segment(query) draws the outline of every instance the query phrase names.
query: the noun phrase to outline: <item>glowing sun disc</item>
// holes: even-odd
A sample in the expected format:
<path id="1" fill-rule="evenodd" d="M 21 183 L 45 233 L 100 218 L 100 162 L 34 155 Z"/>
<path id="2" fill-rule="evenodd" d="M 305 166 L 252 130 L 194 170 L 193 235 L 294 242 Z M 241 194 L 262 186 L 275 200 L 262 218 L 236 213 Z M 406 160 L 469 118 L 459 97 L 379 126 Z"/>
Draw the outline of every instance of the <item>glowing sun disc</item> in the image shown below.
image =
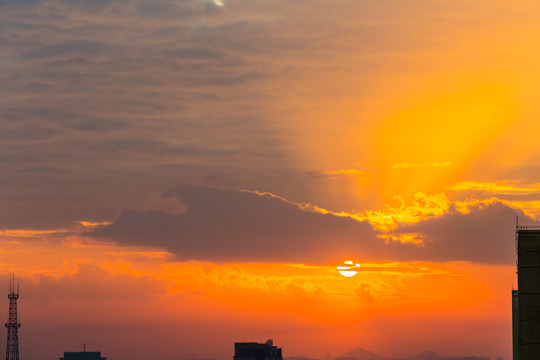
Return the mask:
<path id="1" fill-rule="evenodd" d="M 360 266 L 360 264 L 347 260 L 349 261 L 344 261 L 344 265 L 338 266 L 337 265 L 337 270 L 342 276 L 347 277 L 352 277 L 356 275 Z"/>

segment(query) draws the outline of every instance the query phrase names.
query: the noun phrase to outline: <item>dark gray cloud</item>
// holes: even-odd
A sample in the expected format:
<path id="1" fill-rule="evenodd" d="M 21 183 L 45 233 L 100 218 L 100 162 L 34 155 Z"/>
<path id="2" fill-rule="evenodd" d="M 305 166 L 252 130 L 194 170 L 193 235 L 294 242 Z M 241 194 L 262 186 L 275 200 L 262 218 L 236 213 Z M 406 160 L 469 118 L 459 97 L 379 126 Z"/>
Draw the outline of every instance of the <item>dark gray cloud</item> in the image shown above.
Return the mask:
<path id="1" fill-rule="evenodd" d="M 358 250 L 357 243 L 373 244 L 375 234 L 370 225 L 349 219 L 300 210 L 296 205 L 268 195 L 262 196 L 249 192 L 216 189 L 192 186 L 184 186 L 164 192 L 163 198 L 176 197 L 184 204 L 187 210 L 185 214 L 179 215 L 157 210 L 123 210 L 113 224 L 87 234 L 88 236 L 111 239 L 123 244 L 151 245 L 164 247 L 171 251 L 181 260 L 210 260 L 223 262 L 236 261 L 266 261 L 275 260 L 292 261 L 300 259 L 306 261 L 332 257 L 338 255 L 328 245 L 335 242 L 342 252 L 346 249 L 353 251 Z"/>
<path id="2" fill-rule="evenodd" d="M 94 41 L 82 40 L 72 40 L 50 45 L 43 45 L 34 50 L 21 55 L 23 59 L 32 60 L 57 59 L 66 57 L 66 56 L 78 58 L 80 57 L 95 56 L 99 57 L 100 55 L 117 50 L 111 47 L 107 43 Z"/>
<path id="3" fill-rule="evenodd" d="M 443 216 L 429 219 L 413 225 L 400 226 L 394 233 L 419 233 L 423 235 L 426 241 L 425 250 L 430 253 L 430 259 L 437 261 L 445 261 L 449 259 L 498 264 L 515 264 L 515 231 L 516 217 L 521 218 L 521 225 L 538 226 L 540 223 L 528 217 L 520 210 L 509 207 L 501 203 L 497 202 L 491 205 L 484 205 L 472 207 L 469 213 L 464 214 L 454 210 Z"/>
<path id="4" fill-rule="evenodd" d="M 177 198 L 185 206 L 185 214 L 171 213 L 160 210 L 123 210 L 114 222 L 84 235 L 92 237 L 112 240 L 121 245 L 146 245 L 162 247 L 174 253 L 179 260 L 205 260 L 222 262 L 281 261 L 320 262 L 334 261 L 344 256 L 356 257 L 366 260 L 394 260 L 467 261 L 494 264 L 510 264 L 515 261 L 514 240 L 515 218 L 518 214 L 525 218 L 522 212 L 498 203 L 488 206 L 472 208 L 469 213 L 463 214 L 453 210 L 443 216 L 426 220 L 414 225 L 400 227 L 391 234 L 419 233 L 425 241 L 420 245 L 393 241 L 385 242 L 369 224 L 344 217 L 307 211 L 280 198 L 243 191 L 236 191 L 193 186 L 182 186 L 163 193 L 163 199 Z"/>
<path id="5" fill-rule="evenodd" d="M 214 46 L 203 39 L 217 30 L 211 25 L 198 28 L 192 21 L 209 11 L 205 1 L 137 2 L 50 1 L 24 4 L 2 3 L 0 43 L 5 50 L 2 60 L 0 95 L 0 184 L 0 198 L 6 206 L 0 209 L 0 228 L 31 227 L 36 228 L 66 226 L 77 220 L 105 220 L 117 211 L 129 196 L 139 205 L 155 192 L 187 181 L 204 183 L 206 175 L 221 172 L 231 178 L 239 166 L 245 170 L 261 160 L 266 161 L 264 166 L 258 166 L 258 173 L 276 172 L 275 165 L 283 166 L 282 142 L 264 125 L 267 119 L 252 101 L 258 94 L 242 87 L 261 78 L 260 72 L 246 64 L 244 55 L 231 56 L 226 45 Z M 160 11 L 173 20 L 161 22 Z M 26 169 L 41 169 L 30 176 Z M 125 189 L 130 195 L 119 196 Z"/>

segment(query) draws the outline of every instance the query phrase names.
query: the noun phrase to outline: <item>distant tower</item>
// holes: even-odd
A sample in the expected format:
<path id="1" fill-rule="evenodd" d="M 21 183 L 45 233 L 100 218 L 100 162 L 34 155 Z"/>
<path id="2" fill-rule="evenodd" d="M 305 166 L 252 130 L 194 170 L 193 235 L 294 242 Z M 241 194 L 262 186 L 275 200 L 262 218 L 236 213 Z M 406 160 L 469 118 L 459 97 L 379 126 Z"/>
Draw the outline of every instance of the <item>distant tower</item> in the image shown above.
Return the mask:
<path id="1" fill-rule="evenodd" d="M 19 360 L 18 328 L 22 325 L 17 321 L 17 300 L 19 297 L 19 287 L 17 284 L 17 292 L 15 292 L 15 288 L 14 275 L 9 288 L 8 298 L 9 300 L 9 321 L 4 325 L 7 329 L 6 357 L 6 360 Z"/>

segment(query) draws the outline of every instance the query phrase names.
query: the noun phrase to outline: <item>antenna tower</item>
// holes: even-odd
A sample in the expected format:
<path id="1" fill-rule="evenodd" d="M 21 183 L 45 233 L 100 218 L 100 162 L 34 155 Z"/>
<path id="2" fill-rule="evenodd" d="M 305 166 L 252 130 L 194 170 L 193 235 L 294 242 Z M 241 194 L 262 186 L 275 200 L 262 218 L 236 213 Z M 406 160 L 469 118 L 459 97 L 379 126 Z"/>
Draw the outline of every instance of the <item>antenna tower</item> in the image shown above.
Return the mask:
<path id="1" fill-rule="evenodd" d="M 17 284 L 17 288 L 15 293 L 15 289 L 14 274 L 11 283 L 10 283 L 8 295 L 9 303 L 9 321 L 4 325 L 7 329 L 6 357 L 6 360 L 19 360 L 19 351 L 18 334 L 18 330 L 21 325 L 17 319 L 17 300 L 19 297 L 19 284 Z"/>

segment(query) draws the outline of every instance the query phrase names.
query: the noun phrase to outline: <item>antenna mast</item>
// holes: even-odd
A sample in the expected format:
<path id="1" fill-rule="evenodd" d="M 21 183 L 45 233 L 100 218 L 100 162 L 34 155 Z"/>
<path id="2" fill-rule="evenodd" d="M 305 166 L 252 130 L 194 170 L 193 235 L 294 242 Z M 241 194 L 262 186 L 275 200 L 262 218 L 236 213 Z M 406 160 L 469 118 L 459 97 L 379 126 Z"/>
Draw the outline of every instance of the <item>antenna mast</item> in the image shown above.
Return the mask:
<path id="1" fill-rule="evenodd" d="M 8 294 L 9 304 L 9 321 L 5 325 L 8 331 L 7 333 L 6 354 L 6 360 L 19 360 L 18 328 L 22 325 L 17 321 L 17 300 L 19 297 L 19 282 L 17 288 L 17 293 L 15 290 L 14 273 L 13 275 Z"/>

